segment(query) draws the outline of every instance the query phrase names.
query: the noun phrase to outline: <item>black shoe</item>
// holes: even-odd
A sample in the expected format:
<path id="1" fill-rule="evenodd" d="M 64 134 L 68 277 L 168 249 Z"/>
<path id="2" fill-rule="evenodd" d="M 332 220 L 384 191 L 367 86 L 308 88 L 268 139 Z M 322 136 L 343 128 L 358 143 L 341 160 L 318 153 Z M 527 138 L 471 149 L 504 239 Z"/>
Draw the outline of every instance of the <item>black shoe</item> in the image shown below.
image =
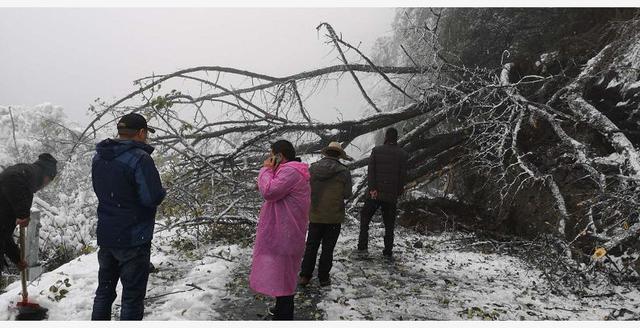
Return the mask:
<path id="1" fill-rule="evenodd" d="M 331 279 L 329 278 L 325 280 L 319 280 L 319 283 L 321 287 L 323 287 L 330 286 L 331 284 Z"/>
<path id="2" fill-rule="evenodd" d="M 395 259 L 391 253 L 383 253 L 383 257 L 386 261 L 391 262 L 395 260 Z"/>
<path id="3" fill-rule="evenodd" d="M 274 316 L 275 315 L 275 311 L 276 309 L 274 305 L 273 307 L 269 307 L 267 310 L 267 312 L 270 316 Z"/>
<path id="4" fill-rule="evenodd" d="M 303 276 L 300 276 L 299 278 L 298 285 L 302 287 L 306 287 L 310 282 L 311 278 Z"/>

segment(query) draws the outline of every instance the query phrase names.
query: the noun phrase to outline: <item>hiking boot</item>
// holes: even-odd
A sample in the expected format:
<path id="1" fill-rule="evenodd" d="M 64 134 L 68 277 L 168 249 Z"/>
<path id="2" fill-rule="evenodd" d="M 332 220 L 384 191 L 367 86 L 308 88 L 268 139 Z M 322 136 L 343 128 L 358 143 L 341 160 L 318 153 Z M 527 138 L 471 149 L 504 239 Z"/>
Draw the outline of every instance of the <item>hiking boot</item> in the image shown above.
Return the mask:
<path id="1" fill-rule="evenodd" d="M 330 286 L 331 284 L 331 280 L 332 279 L 328 278 L 325 280 L 319 280 L 319 283 L 321 287 L 323 287 Z"/>
<path id="2" fill-rule="evenodd" d="M 311 278 L 303 276 L 300 276 L 299 280 L 298 285 L 302 287 L 306 287 L 309 283 Z"/>
<path id="3" fill-rule="evenodd" d="M 391 253 L 383 253 L 383 257 L 385 261 L 389 262 L 393 262 L 395 259 Z"/>

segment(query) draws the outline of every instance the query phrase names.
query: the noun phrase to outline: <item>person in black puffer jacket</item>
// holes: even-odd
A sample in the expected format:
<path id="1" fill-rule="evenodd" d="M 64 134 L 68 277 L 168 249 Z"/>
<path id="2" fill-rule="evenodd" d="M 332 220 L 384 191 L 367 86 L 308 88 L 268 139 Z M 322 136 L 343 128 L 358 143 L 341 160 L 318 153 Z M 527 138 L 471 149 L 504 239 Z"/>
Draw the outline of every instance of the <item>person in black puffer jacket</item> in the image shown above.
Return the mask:
<path id="1" fill-rule="evenodd" d="M 397 199 L 403 193 L 406 180 L 408 155 L 397 143 L 399 134 L 395 128 L 386 129 L 384 144 L 374 148 L 371 153 L 368 166 L 368 194 L 361 212 L 361 219 L 359 239 L 357 248 L 360 253 L 366 253 L 368 249 L 369 225 L 372 218 L 378 208 L 382 208 L 383 222 L 385 227 L 384 246 L 383 255 L 389 259 L 392 258 Z"/>
<path id="2" fill-rule="evenodd" d="M 27 227 L 30 220 L 30 210 L 32 205 L 34 193 L 48 185 L 55 177 L 57 173 L 57 161 L 53 156 L 47 153 L 39 154 L 38 160 L 32 164 L 16 164 L 5 169 L 0 175 L 0 273 L 6 263 L 4 259 L 5 255 L 21 270 L 27 267 L 26 263 L 20 259 L 20 251 L 13 238 L 13 233 L 17 225 Z"/>

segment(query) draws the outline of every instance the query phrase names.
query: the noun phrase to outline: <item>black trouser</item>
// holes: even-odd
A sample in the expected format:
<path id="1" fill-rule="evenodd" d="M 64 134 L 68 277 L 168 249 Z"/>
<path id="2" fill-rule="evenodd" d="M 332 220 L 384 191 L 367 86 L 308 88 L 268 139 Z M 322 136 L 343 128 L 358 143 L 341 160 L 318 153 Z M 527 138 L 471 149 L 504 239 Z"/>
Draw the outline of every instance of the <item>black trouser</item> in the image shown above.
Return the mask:
<path id="1" fill-rule="evenodd" d="M 300 276 L 310 278 L 312 277 L 317 257 L 318 249 L 322 243 L 322 251 L 320 257 L 318 268 L 318 280 L 325 281 L 329 280 L 329 273 L 332 267 L 333 254 L 341 229 L 341 224 L 332 224 L 310 223 L 309 226 L 304 258 L 302 263 Z"/>
<path id="2" fill-rule="evenodd" d="M 286 296 L 276 297 L 276 304 L 274 312 L 273 320 L 293 320 L 294 312 L 294 295 L 289 295 L 291 296 Z"/>
<path id="3" fill-rule="evenodd" d="M 98 254 L 99 270 L 97 287 L 91 320 L 111 320 L 112 304 L 116 297 L 116 287 L 119 279 L 123 285 L 120 320 L 143 320 L 144 302 L 149 274 L 150 252 L 151 243 L 138 246 L 125 248 L 100 247 Z"/>
<path id="4" fill-rule="evenodd" d="M 365 250 L 368 248 L 369 226 L 371 219 L 380 206 L 382 209 L 383 222 L 385 227 L 384 244 L 383 254 L 388 255 L 392 255 L 393 244 L 394 240 L 394 232 L 396 216 L 396 202 L 384 202 L 379 200 L 367 199 L 361 211 L 360 231 L 358 245 L 358 250 Z"/>

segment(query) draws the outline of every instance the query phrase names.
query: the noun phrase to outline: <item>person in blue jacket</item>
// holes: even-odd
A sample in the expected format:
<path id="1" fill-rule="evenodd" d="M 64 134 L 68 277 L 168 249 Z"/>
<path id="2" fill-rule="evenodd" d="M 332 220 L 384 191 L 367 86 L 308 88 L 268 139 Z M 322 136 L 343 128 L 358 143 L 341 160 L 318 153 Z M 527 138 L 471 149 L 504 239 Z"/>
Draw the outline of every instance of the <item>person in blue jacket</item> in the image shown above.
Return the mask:
<path id="1" fill-rule="evenodd" d="M 92 179 L 93 187 L 99 202 L 97 210 L 98 222 L 97 226 L 98 258 L 99 265 L 98 284 L 93 306 L 92 320 L 110 320 L 112 305 L 116 297 L 116 286 L 119 279 L 122 285 L 121 307 L 120 320 L 142 320 L 144 311 L 144 301 L 149 273 L 151 241 L 153 237 L 156 210 L 166 195 L 166 191 L 162 185 L 159 174 L 151 155 L 154 148 L 146 143 L 149 132 L 154 133 L 143 116 L 133 113 L 122 117 L 117 125 L 119 138 L 115 139 L 107 139 L 98 143 L 92 165 Z"/>

